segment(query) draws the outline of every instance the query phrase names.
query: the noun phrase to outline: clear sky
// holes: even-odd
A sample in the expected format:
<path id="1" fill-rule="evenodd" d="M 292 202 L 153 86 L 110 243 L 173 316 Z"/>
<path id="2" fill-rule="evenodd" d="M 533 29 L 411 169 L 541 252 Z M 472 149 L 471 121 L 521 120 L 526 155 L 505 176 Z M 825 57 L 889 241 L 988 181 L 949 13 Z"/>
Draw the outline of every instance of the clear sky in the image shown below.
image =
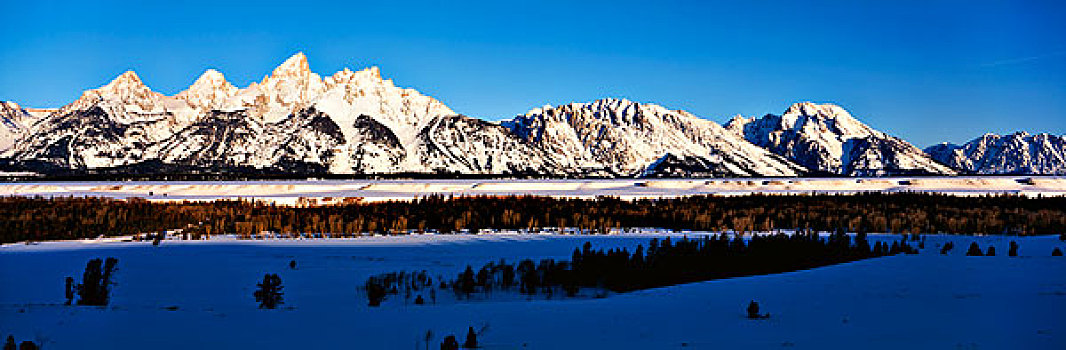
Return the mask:
<path id="1" fill-rule="evenodd" d="M 4 1 L 0 32 L 0 98 L 33 107 L 56 107 L 76 99 L 83 90 L 103 85 L 125 70 L 134 69 L 151 88 L 166 94 L 179 93 L 207 68 L 220 69 L 235 86 L 248 86 L 296 51 L 306 52 L 313 70 L 325 76 L 341 69 L 379 65 L 386 78 L 436 97 L 460 113 L 492 120 L 505 119 L 542 105 L 589 101 L 605 97 L 622 97 L 688 111 L 722 123 L 736 113 L 747 116 L 781 112 L 794 101 L 838 102 L 864 122 L 924 147 L 940 141 L 963 142 L 987 132 L 1004 133 L 1020 130 L 1066 134 L 1066 6 L 1063 1 L 780 1 L 436 1 L 255 1 L 246 3 L 219 1 L 33 1 Z"/>

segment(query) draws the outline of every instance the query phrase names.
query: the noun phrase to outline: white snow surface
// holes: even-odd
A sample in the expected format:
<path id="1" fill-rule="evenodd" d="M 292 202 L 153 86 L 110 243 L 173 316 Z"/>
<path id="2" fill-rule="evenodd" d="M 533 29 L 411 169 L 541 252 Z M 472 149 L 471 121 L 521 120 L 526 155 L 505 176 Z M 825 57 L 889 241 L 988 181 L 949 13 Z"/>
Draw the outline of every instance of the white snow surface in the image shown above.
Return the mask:
<path id="1" fill-rule="evenodd" d="M 953 177 L 802 178 L 669 179 L 547 180 L 319 180 L 243 181 L 132 181 L 110 182 L 30 182 L 0 183 L 0 196 L 89 196 L 119 198 L 135 197 L 158 201 L 234 199 L 238 198 L 259 200 L 292 205 L 302 198 L 328 203 L 349 198 L 358 198 L 365 201 L 408 200 L 429 195 L 533 195 L 574 198 L 594 198 L 598 196 L 612 196 L 625 199 L 671 197 L 699 195 L 746 195 L 755 193 L 776 194 L 808 194 L 812 193 L 849 194 L 864 192 L 922 192 L 961 195 L 1012 194 L 1054 196 L 1066 195 L 1066 177 L 1058 176 L 1029 177 L 987 176 L 961 176 Z"/>
<path id="2" fill-rule="evenodd" d="M 485 329 L 479 338 L 485 349 L 663 349 L 667 348 L 824 349 L 1060 349 L 1066 347 L 1066 258 L 1049 256 L 1052 248 L 1066 246 L 1055 237 L 959 236 L 928 236 L 927 248 L 918 255 L 900 255 L 788 273 L 702 282 L 613 295 L 600 299 L 527 300 L 511 298 L 405 306 L 400 295 L 379 308 L 369 308 L 358 289 L 370 274 L 423 269 L 452 278 L 468 264 L 476 266 L 500 259 L 545 258 L 568 259 L 573 249 L 590 240 L 595 248 L 634 247 L 660 235 L 638 234 L 611 236 L 500 235 L 370 237 L 346 240 L 260 241 L 166 241 L 157 248 L 146 242 L 70 241 L 0 246 L 0 331 L 21 340 L 43 341 L 45 349 L 336 348 L 383 349 L 417 348 L 428 329 L 433 333 L 429 348 L 436 348 L 447 333 L 462 339 L 468 326 Z M 87 260 L 113 256 L 120 259 L 109 307 L 63 306 L 63 279 L 69 275 L 79 279 Z M 264 273 L 278 273 L 283 281 L 285 304 L 278 310 L 258 310 L 252 294 Z M 998 257 L 963 257 L 970 242 L 997 247 Z M 772 318 L 765 320 L 745 320 L 744 307 L 754 298 Z M 936 245 L 953 240 L 955 248 L 947 257 L 937 253 Z M 1010 240 L 1020 243 L 1020 258 L 1005 255 Z M 895 240 L 895 235 L 871 235 L 872 240 Z M 298 262 L 297 270 L 288 269 L 290 259 Z"/>

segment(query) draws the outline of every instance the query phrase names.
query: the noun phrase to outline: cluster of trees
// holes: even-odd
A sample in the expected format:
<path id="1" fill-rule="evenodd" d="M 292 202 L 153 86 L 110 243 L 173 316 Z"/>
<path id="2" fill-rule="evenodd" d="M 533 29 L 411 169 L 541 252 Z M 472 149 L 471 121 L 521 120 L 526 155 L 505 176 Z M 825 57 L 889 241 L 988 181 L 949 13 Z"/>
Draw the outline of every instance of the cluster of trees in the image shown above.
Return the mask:
<path id="1" fill-rule="evenodd" d="M 105 306 L 109 303 L 110 297 L 110 288 L 113 283 L 112 278 L 117 268 L 117 259 L 113 257 L 108 257 L 105 262 L 98 258 L 90 260 L 87 264 L 80 284 L 75 284 L 73 277 L 67 277 L 65 280 L 65 288 L 66 304 L 71 305 L 76 294 L 78 298 L 77 305 L 101 306 Z"/>
<path id="2" fill-rule="evenodd" d="M 487 263 L 479 269 L 468 266 L 452 281 L 441 281 L 439 288 L 450 289 L 460 296 L 517 288 L 520 293 L 531 295 L 542 293 L 550 297 L 560 292 L 573 297 L 583 288 L 623 292 L 707 280 L 793 271 L 881 256 L 917 252 L 905 238 L 888 244 L 880 241 L 872 244 L 864 232 L 851 236 L 839 231 L 824 239 L 812 230 L 790 234 L 756 235 L 746 239 L 740 236 L 709 235 L 699 239 L 652 239 L 647 249 L 641 244 L 632 252 L 625 249 L 594 250 L 589 242 L 573 251 L 571 260 L 544 259 L 537 262 L 527 259 L 513 265 L 501 260 Z M 432 286 L 432 281 L 413 283 L 403 281 L 422 281 L 419 274 L 392 273 L 370 277 L 365 285 L 370 305 L 377 305 L 389 294 L 397 294 L 399 288 L 413 288 L 409 285 Z"/>
<path id="3" fill-rule="evenodd" d="M 991 234 L 1059 234 L 1066 231 L 1066 197 L 1028 197 L 1012 195 L 965 197 L 926 193 L 865 193 L 850 195 L 757 195 L 731 197 L 705 196 L 627 201 L 615 198 L 575 199 L 528 196 L 491 197 L 487 196 L 461 197 L 428 196 L 411 201 L 365 203 L 357 202 L 304 207 L 286 206 L 247 201 L 181 202 L 158 203 L 141 200 L 121 200 L 98 198 L 44 198 L 0 197 L 0 242 L 86 238 L 102 236 L 139 234 L 181 228 L 184 236 L 195 239 L 204 235 L 233 234 L 248 238 L 267 232 L 316 237 L 356 236 L 369 233 L 392 234 L 433 231 L 444 233 L 476 231 L 482 229 L 529 229 L 576 228 L 585 233 L 602 233 L 618 228 L 645 227 L 715 231 L 732 230 L 742 232 L 805 228 L 830 232 L 842 229 L 853 232 Z"/>
<path id="4" fill-rule="evenodd" d="M 425 300 L 421 294 L 416 294 L 422 291 L 428 292 L 432 301 L 436 301 L 436 293 L 433 284 L 433 278 L 428 275 L 425 270 L 414 272 L 395 272 L 376 275 L 369 277 L 365 283 L 363 289 L 368 299 L 369 306 L 374 307 L 379 306 L 388 296 L 399 294 L 402 290 L 405 296 L 405 301 L 410 299 L 413 293 L 417 295 L 414 303 L 420 305 L 425 303 Z"/>
<path id="5" fill-rule="evenodd" d="M 461 293 L 484 292 L 517 284 L 521 293 L 534 294 L 541 292 L 550 295 L 560 290 L 569 296 L 575 295 L 581 288 L 599 288 L 617 292 L 623 292 L 693 282 L 752 275 L 768 274 L 799 270 L 881 256 L 903 253 L 918 253 L 905 240 L 895 241 L 890 245 L 883 242 L 871 243 L 863 232 L 853 238 L 841 231 L 824 239 L 811 230 L 792 234 L 755 235 L 747 239 L 739 236 L 709 235 L 699 239 L 683 238 L 675 242 L 669 238 L 651 240 L 647 250 L 640 244 L 632 253 L 624 249 L 594 250 L 589 242 L 574 251 L 570 261 L 542 260 L 536 263 L 531 260 L 523 260 L 514 268 L 502 261 L 487 264 L 476 273 L 469 267 L 452 282 L 453 289 Z"/>
<path id="6" fill-rule="evenodd" d="M 17 346 L 16 345 L 16 341 L 12 335 L 9 335 L 6 339 L 3 346 L 3 350 L 36 350 L 40 349 L 40 345 L 29 340 L 26 340 Z"/>
<path id="7" fill-rule="evenodd" d="M 980 247 L 976 242 L 972 242 L 968 248 L 965 255 L 968 256 L 996 256 L 995 246 L 990 245 L 983 253 Z M 1019 245 L 1014 241 L 1009 241 L 1008 257 L 1017 257 L 1018 255 Z M 955 245 L 951 242 L 946 242 L 941 249 L 941 254 L 947 254 Z M 1057 247 L 1052 250 L 1052 256 L 1062 256 L 1062 251 Z"/>
<path id="8" fill-rule="evenodd" d="M 475 349 L 479 347 L 479 344 L 477 338 L 478 334 L 473 327 L 469 327 L 466 337 L 462 345 L 462 348 L 467 349 Z M 457 339 L 454 335 L 448 335 L 443 340 L 440 347 L 441 350 L 459 350 L 460 345 Z"/>

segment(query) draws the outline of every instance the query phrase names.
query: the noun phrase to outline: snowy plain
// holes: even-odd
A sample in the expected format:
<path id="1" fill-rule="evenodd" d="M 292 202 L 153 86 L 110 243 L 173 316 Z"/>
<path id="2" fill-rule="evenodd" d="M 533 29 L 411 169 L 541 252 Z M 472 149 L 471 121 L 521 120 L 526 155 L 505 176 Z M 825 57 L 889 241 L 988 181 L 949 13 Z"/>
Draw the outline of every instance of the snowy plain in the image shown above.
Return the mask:
<path id="1" fill-rule="evenodd" d="M 485 330 L 480 339 L 485 349 L 635 348 L 640 349 L 696 348 L 799 349 L 1066 349 L 1066 258 L 1049 256 L 1053 247 L 1066 247 L 1057 237 L 959 236 L 930 235 L 922 253 L 878 258 L 796 272 L 694 283 L 594 298 L 546 300 L 496 300 L 418 305 L 395 303 L 371 309 L 358 289 L 369 275 L 387 272 L 421 270 L 452 277 L 468 264 L 476 266 L 499 259 L 545 258 L 568 259 L 572 250 L 587 241 L 598 247 L 634 247 L 666 233 L 601 236 L 530 235 L 422 235 L 336 240 L 202 241 L 165 241 L 159 248 L 144 242 L 69 241 L 0 246 L 0 334 L 43 341 L 46 349 L 163 349 L 226 348 L 423 349 L 426 330 L 432 331 L 431 349 L 437 348 L 445 334 L 456 334 L 461 340 L 468 326 Z M 111 305 L 104 308 L 63 306 L 63 280 L 67 275 L 79 278 L 88 259 L 113 256 L 120 260 Z M 278 310 L 259 310 L 251 294 L 264 273 L 278 273 L 283 280 L 285 304 Z M 998 257 L 966 257 L 963 252 L 971 242 L 996 246 Z M 754 298 L 773 316 L 767 320 L 745 320 L 744 307 Z M 1010 240 L 1020 243 L 1020 257 L 1006 257 Z M 952 240 L 956 247 L 945 257 L 935 247 Z M 897 235 L 872 235 L 871 240 L 897 240 Z M 299 263 L 294 271 L 287 266 L 292 259 Z"/>
<path id="2" fill-rule="evenodd" d="M 928 192 L 958 195 L 1017 194 L 1055 196 L 1066 195 L 1066 176 L 945 176 L 937 177 L 758 178 L 665 179 L 533 180 L 324 180 L 234 181 L 132 181 L 110 182 L 26 182 L 0 183 L 0 196 L 90 196 L 120 198 L 136 197 L 159 201 L 234 199 L 238 198 L 268 201 L 283 204 L 295 204 L 301 199 L 312 199 L 321 204 L 355 197 L 363 201 L 408 200 L 432 194 L 445 195 L 532 195 L 577 198 L 592 198 L 598 196 L 612 196 L 625 199 L 671 197 L 711 194 L 728 195 L 810 193 L 851 194 L 859 192 Z"/>

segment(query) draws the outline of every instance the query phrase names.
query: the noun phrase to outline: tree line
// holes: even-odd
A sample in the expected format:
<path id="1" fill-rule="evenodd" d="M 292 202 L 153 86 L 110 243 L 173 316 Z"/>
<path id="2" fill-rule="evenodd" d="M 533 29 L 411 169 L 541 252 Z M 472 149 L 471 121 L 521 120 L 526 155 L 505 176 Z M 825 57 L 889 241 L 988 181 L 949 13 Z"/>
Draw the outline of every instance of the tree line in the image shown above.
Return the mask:
<path id="1" fill-rule="evenodd" d="M 288 206 L 241 200 L 223 200 L 207 202 L 151 202 L 139 199 L 0 197 L 0 242 L 86 238 L 150 233 L 181 228 L 184 237 L 193 238 L 222 234 L 235 234 L 243 238 L 251 238 L 266 232 L 307 237 L 354 236 L 368 234 L 403 234 L 417 232 L 457 233 L 491 229 L 534 230 L 571 228 L 583 233 L 602 233 L 621 228 L 646 227 L 683 230 L 732 231 L 742 232 L 805 229 L 832 232 L 843 229 L 852 232 L 985 234 L 1041 235 L 1066 233 L 1066 197 L 1029 197 L 1014 195 L 991 195 L 963 197 L 931 193 L 875 193 L 846 194 L 716 196 L 712 195 L 627 201 L 611 197 L 576 199 L 529 196 L 480 196 L 456 197 L 433 195 L 406 201 L 372 202 L 349 201 L 338 204 L 306 206 Z"/>
<path id="2" fill-rule="evenodd" d="M 592 249 L 591 242 L 575 249 L 570 260 L 543 259 L 539 261 L 525 259 L 514 265 L 503 260 L 489 262 L 478 269 L 468 266 L 452 280 L 441 281 L 438 288 L 452 290 L 459 298 L 499 291 L 517 290 L 520 294 L 553 296 L 558 295 L 574 297 L 583 289 L 623 292 L 717 279 L 788 272 L 901 253 L 914 254 L 918 252 L 905 238 L 890 244 L 879 241 L 872 244 L 865 233 L 849 235 L 841 231 L 824 238 L 812 230 L 790 234 L 753 235 L 749 238 L 721 234 L 704 236 L 698 239 L 682 238 L 676 241 L 669 238 L 651 240 L 647 249 L 639 244 L 632 253 L 625 249 Z M 414 273 L 389 273 L 369 277 L 363 287 L 370 306 L 377 306 L 390 295 L 416 293 L 416 298 L 423 298 L 420 294 L 435 287 L 423 272 Z"/>

